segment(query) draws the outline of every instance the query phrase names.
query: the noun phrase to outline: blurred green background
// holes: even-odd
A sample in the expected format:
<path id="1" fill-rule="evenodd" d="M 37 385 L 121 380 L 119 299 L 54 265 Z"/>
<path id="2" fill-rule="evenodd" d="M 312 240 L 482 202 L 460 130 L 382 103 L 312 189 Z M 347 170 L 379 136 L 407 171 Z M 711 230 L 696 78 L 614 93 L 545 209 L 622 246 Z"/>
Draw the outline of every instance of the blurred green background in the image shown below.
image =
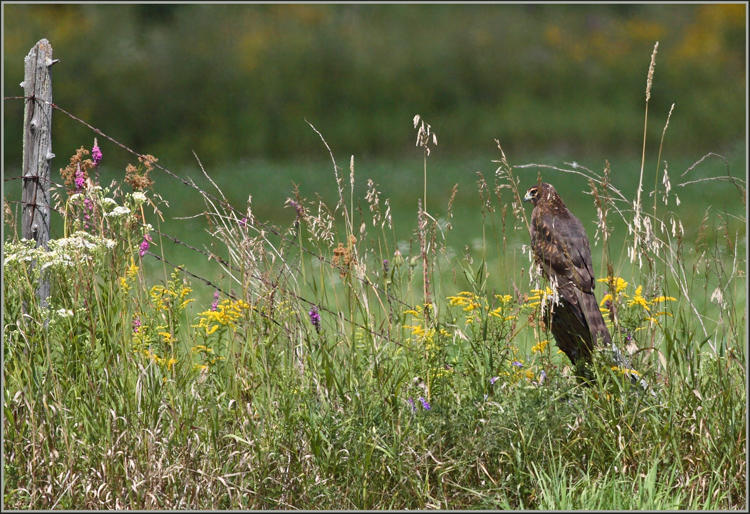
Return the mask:
<path id="1" fill-rule="evenodd" d="M 430 157 L 430 212 L 445 217 L 452 185 L 458 183 L 452 241 L 459 252 L 481 238 L 481 204 L 476 188 L 477 170 L 491 180 L 498 156 L 496 137 L 513 164 L 578 162 L 600 172 L 609 159 L 615 184 L 631 195 L 637 185 L 642 143 L 646 76 L 654 41 L 660 41 L 652 92 L 644 182 L 649 189 L 660 180 L 663 164 L 656 163 L 659 140 L 671 103 L 676 103 L 661 155 L 674 177 L 709 151 L 727 156 L 732 174 L 743 175 L 746 164 L 746 8 L 745 4 L 487 5 L 50 5 L 3 5 L 4 78 L 5 96 L 22 95 L 23 58 L 38 39 L 48 38 L 61 62 L 53 67 L 53 101 L 137 151 L 156 155 L 167 168 L 182 176 L 193 176 L 204 186 L 192 150 L 240 209 L 251 194 L 257 218 L 288 226 L 295 214 L 282 206 L 296 183 L 305 197 L 314 198 L 317 193 L 333 207 L 337 197 L 329 155 L 305 119 L 322 131 L 346 176 L 350 154 L 355 156 L 358 202 L 366 214 L 365 179 L 371 176 L 391 201 L 398 238 L 411 238 L 422 185 L 422 153 L 416 147 L 412 117 L 419 112 L 437 134 L 439 144 Z M 176 222 L 174 217 L 198 214 L 204 207 L 198 196 L 157 171 L 155 190 L 171 201 L 166 223 L 167 230 L 199 246 L 204 235 L 193 220 Z M 743 224 L 744 202 L 728 183 L 708 183 L 684 189 L 685 218 L 697 229 L 706 208 L 730 195 L 736 226 Z M 56 111 L 53 118 L 53 178 L 78 146 L 91 146 L 93 133 Z M 6 178 L 20 174 L 22 101 L 4 101 L 4 170 Z M 569 175 L 564 178 L 545 171 L 542 177 L 552 180 L 593 235 L 593 209 L 585 181 Z M 102 183 L 121 178 L 132 156 L 102 138 Z M 727 174 L 727 169 L 720 159 L 708 159 L 687 178 Z M 7 181 L 5 198 L 20 197 L 19 181 Z M 523 171 L 522 188 L 536 180 L 537 169 Z M 198 266 L 187 253 L 173 257 L 177 262 Z"/>
<path id="2" fill-rule="evenodd" d="M 245 158 L 321 158 L 321 143 L 303 120 L 314 123 L 341 156 L 398 156 L 413 151 L 412 115 L 420 112 L 438 133 L 441 153 L 462 155 L 495 149 L 492 139 L 499 136 L 506 150 L 519 157 L 530 152 L 574 155 L 640 152 L 646 70 L 654 41 L 660 41 L 652 103 L 653 132 L 658 135 L 671 102 L 678 104 L 670 128 L 670 146 L 698 152 L 723 151 L 745 136 L 745 5 L 249 5 L 4 5 L 4 95 L 20 95 L 24 56 L 39 38 L 48 38 L 61 62 L 54 69 L 54 101 L 139 151 L 151 153 L 172 164 L 192 161 L 191 149 L 206 163 L 234 163 Z M 5 102 L 5 165 L 14 167 L 20 161 L 21 102 Z M 91 137 L 86 131 L 56 114 L 54 142 L 61 167 L 63 158 Z"/>

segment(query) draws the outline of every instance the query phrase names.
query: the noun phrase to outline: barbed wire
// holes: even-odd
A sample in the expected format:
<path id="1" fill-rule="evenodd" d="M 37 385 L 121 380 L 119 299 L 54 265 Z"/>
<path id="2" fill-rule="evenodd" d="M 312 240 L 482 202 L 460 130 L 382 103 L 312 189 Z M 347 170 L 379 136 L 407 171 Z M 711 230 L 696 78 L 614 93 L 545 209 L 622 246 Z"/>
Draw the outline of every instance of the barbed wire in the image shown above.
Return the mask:
<path id="1" fill-rule="evenodd" d="M 370 328 L 356 321 L 347 318 L 342 312 L 338 312 L 287 289 L 277 283 L 269 284 L 267 279 L 251 274 L 254 279 L 278 289 L 283 293 L 333 316 L 372 335 L 403 347 L 403 343 L 394 339 L 389 335 Z M 216 202 L 226 209 L 243 216 L 245 213 L 234 207 L 224 198 L 220 198 L 200 188 L 190 177 L 186 178 L 181 177 L 156 161 L 151 164 L 172 178 L 197 191 L 203 196 Z M 129 153 L 139 158 L 144 156 L 106 133 L 53 102 L 45 102 L 56 110 L 61 112 L 73 120 L 83 125 L 96 134 Z M 283 243 L 294 244 L 302 251 L 336 268 L 341 268 L 323 256 L 309 250 L 294 238 L 286 236 L 269 224 L 255 219 L 253 225 L 258 225 L 281 239 Z M 188 269 L 183 265 L 177 265 L 160 255 L 148 251 L 144 253 L 177 269 L 200 281 L 231 298 L 237 300 L 237 296 L 225 290 L 212 281 Z M 237 268 L 216 254 L 195 247 L 186 242 L 159 230 L 155 229 L 154 232 L 176 244 L 214 260 L 231 269 Z M 411 309 L 411 305 L 392 295 L 367 278 L 354 276 L 355 279 L 385 295 L 389 299 Z M 50 183 L 57 187 L 65 187 L 50 178 L 16 176 L 3 178 L 4 182 L 32 178 Z M 18 99 L 40 101 L 34 97 L 12 96 L 3 98 L 7 100 Z M 278 321 L 258 311 L 264 317 L 281 327 Z M 50 205 L 50 209 L 59 214 L 64 216 L 63 212 Z M 24 203 L 18 201 L 4 200 L 9 203 Z"/>
<path id="2" fill-rule="evenodd" d="M 184 185 L 195 190 L 204 196 L 218 203 L 225 208 L 244 217 L 245 213 L 234 207 L 226 200 L 201 189 L 190 177 L 186 178 L 181 177 L 157 162 L 152 162 L 153 166 Z M 54 109 L 59 111 L 120 148 L 137 157 L 144 157 L 144 155 L 136 151 L 55 103 L 43 101 Z M 303 252 L 316 258 L 336 268 L 338 266 L 324 257 L 306 248 L 295 238 L 285 236 L 272 225 L 256 219 L 255 224 L 278 237 L 286 244 L 293 244 Z M 375 289 L 389 299 L 405 307 L 411 308 L 411 305 L 392 295 L 365 277 L 358 277 L 354 277 L 367 286 Z M 34 97 L 11 96 L 3 98 L 7 100 L 14 99 L 42 101 Z"/>

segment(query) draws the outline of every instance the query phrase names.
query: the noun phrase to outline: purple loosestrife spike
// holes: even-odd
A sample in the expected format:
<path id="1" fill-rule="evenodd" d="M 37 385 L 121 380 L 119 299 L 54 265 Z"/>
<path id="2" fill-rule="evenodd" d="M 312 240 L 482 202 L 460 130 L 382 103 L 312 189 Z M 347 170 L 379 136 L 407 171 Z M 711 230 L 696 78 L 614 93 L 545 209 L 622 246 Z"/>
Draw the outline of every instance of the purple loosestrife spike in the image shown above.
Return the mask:
<path id="1" fill-rule="evenodd" d="M 425 398 L 420 396 L 418 399 L 422 405 L 422 407 L 426 410 L 430 410 L 431 408 L 430 404 L 429 403 Z"/>
<path id="2" fill-rule="evenodd" d="M 244 227 L 245 226 L 246 226 L 247 221 L 247 217 L 243 217 L 239 222 L 240 225 Z"/>
<path id="3" fill-rule="evenodd" d="M 82 169 L 81 171 L 80 163 L 77 164 L 77 169 L 75 175 L 75 182 L 76 190 L 82 189 L 85 183 L 85 180 L 84 175 Z"/>
<path id="4" fill-rule="evenodd" d="M 151 240 L 151 238 L 149 234 L 145 234 L 143 239 L 139 246 L 139 254 L 142 258 L 144 256 L 146 252 L 149 248 L 149 243 Z"/>
<path id="5" fill-rule="evenodd" d="M 409 403 L 412 413 L 415 413 L 417 409 L 414 401 L 411 397 L 407 399 L 408 404 Z"/>
<path id="6" fill-rule="evenodd" d="M 92 149 L 91 154 L 94 164 L 97 165 L 99 164 L 103 157 L 101 150 L 98 145 L 97 139 L 95 137 L 94 141 L 94 145 Z"/>
<path id="7" fill-rule="evenodd" d="M 312 306 L 312 307 L 308 314 L 309 314 L 310 320 L 312 324 L 315 328 L 318 333 L 320 332 L 320 315 L 316 306 Z"/>
<path id="8" fill-rule="evenodd" d="M 517 367 L 519 368 L 523 367 L 523 364 L 521 362 L 517 361 L 513 361 L 512 365 Z"/>
<path id="9" fill-rule="evenodd" d="M 214 294 L 214 300 L 210 308 L 211 311 L 216 311 L 218 307 L 219 299 L 219 292 L 217 289 Z"/>
<path id="10" fill-rule="evenodd" d="M 135 317 L 133 320 L 133 332 L 138 334 L 139 328 L 141 326 L 141 322 L 139 317 Z"/>

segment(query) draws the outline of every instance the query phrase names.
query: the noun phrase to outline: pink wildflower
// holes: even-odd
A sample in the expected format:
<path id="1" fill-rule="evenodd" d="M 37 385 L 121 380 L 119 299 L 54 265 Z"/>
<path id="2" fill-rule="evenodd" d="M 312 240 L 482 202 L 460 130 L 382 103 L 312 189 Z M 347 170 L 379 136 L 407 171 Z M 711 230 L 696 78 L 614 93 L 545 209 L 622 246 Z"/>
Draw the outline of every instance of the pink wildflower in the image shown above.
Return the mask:
<path id="1" fill-rule="evenodd" d="M 99 147 L 96 138 L 94 140 L 94 145 L 92 149 L 91 154 L 93 161 L 95 165 L 98 165 L 99 163 L 102 159 L 103 155 L 100 148 Z"/>
<path id="2" fill-rule="evenodd" d="M 80 166 L 80 163 L 77 164 L 77 169 L 75 173 L 75 185 L 77 190 L 82 189 L 85 183 L 85 181 L 84 174 Z"/>
<path id="3" fill-rule="evenodd" d="M 144 256 L 146 252 L 149 248 L 149 242 L 152 240 L 149 234 L 145 234 L 143 239 L 139 247 L 139 254 L 142 258 Z"/>

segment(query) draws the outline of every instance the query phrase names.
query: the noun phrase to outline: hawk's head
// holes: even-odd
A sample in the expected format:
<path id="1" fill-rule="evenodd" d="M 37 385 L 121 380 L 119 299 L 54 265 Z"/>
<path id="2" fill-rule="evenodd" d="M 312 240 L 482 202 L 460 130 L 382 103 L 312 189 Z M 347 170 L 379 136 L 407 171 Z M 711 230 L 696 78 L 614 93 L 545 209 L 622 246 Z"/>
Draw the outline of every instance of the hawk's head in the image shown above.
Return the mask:
<path id="1" fill-rule="evenodd" d="M 538 184 L 529 188 L 526 193 L 523 199 L 525 201 L 531 201 L 535 207 L 540 200 L 544 203 L 553 201 L 559 197 L 554 187 L 547 183 L 538 183 Z"/>

